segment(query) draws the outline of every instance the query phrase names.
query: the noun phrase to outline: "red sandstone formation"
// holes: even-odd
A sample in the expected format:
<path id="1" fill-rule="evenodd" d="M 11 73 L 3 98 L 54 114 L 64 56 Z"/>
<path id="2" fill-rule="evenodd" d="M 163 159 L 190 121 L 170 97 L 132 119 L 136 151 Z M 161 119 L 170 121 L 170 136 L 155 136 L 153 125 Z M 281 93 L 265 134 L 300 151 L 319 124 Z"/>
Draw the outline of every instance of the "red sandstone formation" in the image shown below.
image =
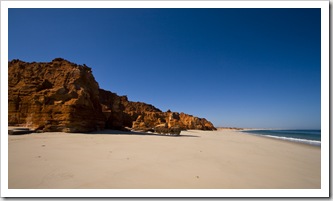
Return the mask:
<path id="1" fill-rule="evenodd" d="M 8 113 L 9 125 L 19 125 L 38 130 L 49 131 L 76 132 L 87 132 L 100 129 L 109 128 L 122 130 L 126 127 L 131 127 L 137 130 L 154 130 L 164 132 L 176 132 L 187 129 L 216 130 L 212 123 L 203 118 L 194 117 L 183 113 L 171 112 L 170 111 L 164 112 L 153 106 L 145 103 L 128 101 L 127 96 L 119 96 L 116 94 L 99 88 L 98 84 L 95 80 L 89 67 L 75 64 L 60 58 L 58 58 L 48 63 L 29 63 L 18 60 L 14 60 L 9 63 L 8 73 L 9 77 L 9 88 L 8 97 L 9 108 Z"/>
<path id="2" fill-rule="evenodd" d="M 152 129 L 153 131 L 157 126 L 159 127 L 163 126 L 162 127 L 170 129 L 179 128 L 182 130 L 192 129 L 205 130 L 216 130 L 212 123 L 203 118 L 194 117 L 194 116 L 183 113 L 173 112 L 170 111 L 166 112 L 147 112 L 141 113 L 138 117 L 133 123 L 133 124 L 132 128 L 138 130 L 148 130 Z"/>
<path id="3" fill-rule="evenodd" d="M 90 68 L 72 63 L 62 59 L 55 59 L 49 63 L 28 63 L 17 60 L 9 61 L 8 75 L 9 81 L 8 102 L 9 106 L 8 113 L 8 117 L 9 125 L 24 125 L 30 128 L 46 131 L 79 132 L 87 132 L 105 128 L 105 118 L 103 114 L 99 100 L 99 87 L 93 76 Z"/>

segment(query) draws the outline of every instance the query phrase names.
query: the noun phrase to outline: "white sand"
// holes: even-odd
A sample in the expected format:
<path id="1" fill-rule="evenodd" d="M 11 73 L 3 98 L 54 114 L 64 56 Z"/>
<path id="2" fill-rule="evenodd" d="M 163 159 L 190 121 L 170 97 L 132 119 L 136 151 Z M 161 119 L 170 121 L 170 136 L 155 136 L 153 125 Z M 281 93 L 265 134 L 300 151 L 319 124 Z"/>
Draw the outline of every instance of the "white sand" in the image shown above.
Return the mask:
<path id="1" fill-rule="evenodd" d="M 116 134 L 122 132 L 108 131 L 103 132 L 113 134 L 81 134 L 49 133 L 9 136 L 9 188 L 46 188 L 57 189 L 62 188 L 117 189 L 122 188 L 129 189 L 133 188 L 138 189 L 146 188 L 151 189 L 161 188 L 166 189 L 174 188 L 225 189 L 241 189 L 246 188 L 255 189 L 270 188 L 274 189 L 285 188 L 297 189 L 302 188 L 320 188 L 320 147 L 300 144 L 243 134 L 237 131 L 227 130 L 220 131 L 183 131 L 179 137 L 150 135 Z"/>

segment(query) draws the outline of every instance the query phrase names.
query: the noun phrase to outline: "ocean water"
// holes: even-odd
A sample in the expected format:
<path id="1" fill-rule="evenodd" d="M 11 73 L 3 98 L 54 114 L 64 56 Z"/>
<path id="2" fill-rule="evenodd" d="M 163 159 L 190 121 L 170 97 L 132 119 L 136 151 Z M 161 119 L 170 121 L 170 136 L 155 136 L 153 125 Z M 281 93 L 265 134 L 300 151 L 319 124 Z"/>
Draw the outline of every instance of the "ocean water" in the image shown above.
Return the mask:
<path id="1" fill-rule="evenodd" d="M 321 144 L 321 130 L 250 130 L 246 131 L 242 131 L 244 132 L 255 135 L 268 137 L 277 139 L 290 141 L 308 144 L 318 146 L 322 145 Z"/>

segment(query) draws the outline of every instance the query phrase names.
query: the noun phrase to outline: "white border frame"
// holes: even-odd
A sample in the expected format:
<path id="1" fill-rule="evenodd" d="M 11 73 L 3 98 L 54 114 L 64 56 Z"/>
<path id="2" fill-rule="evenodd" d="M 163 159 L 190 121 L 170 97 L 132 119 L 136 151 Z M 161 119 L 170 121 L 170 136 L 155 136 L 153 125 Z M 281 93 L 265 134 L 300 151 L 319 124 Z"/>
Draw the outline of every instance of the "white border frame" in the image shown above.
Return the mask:
<path id="1" fill-rule="evenodd" d="M 23 189 L 8 189 L 8 143 L 7 126 L 1 126 L 1 197 L 329 197 L 329 103 L 329 1 L 1 1 L 1 112 L 1 125 L 8 125 L 8 38 L 8 8 L 321 8 L 321 130 L 322 134 L 321 139 L 321 189 L 266 189 L 252 189 L 248 190 L 234 189 L 158 189 L 105 189 L 31 189 L 27 190 Z"/>

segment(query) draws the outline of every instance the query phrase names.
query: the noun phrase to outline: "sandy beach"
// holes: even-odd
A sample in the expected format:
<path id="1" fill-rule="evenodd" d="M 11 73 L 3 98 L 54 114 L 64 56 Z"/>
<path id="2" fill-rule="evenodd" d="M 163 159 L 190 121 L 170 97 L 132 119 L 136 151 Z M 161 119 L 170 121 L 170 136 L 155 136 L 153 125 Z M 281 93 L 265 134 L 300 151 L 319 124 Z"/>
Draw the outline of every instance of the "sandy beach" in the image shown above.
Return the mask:
<path id="1" fill-rule="evenodd" d="M 179 137 L 129 133 L 111 130 L 96 132 L 92 134 L 44 133 L 21 135 L 9 135 L 9 168 L 9 189 L 16 189 L 169 189 L 302 189 L 306 188 L 315 189 L 321 188 L 321 170 L 320 147 L 254 136 L 231 130 L 207 131 L 183 131 Z"/>

